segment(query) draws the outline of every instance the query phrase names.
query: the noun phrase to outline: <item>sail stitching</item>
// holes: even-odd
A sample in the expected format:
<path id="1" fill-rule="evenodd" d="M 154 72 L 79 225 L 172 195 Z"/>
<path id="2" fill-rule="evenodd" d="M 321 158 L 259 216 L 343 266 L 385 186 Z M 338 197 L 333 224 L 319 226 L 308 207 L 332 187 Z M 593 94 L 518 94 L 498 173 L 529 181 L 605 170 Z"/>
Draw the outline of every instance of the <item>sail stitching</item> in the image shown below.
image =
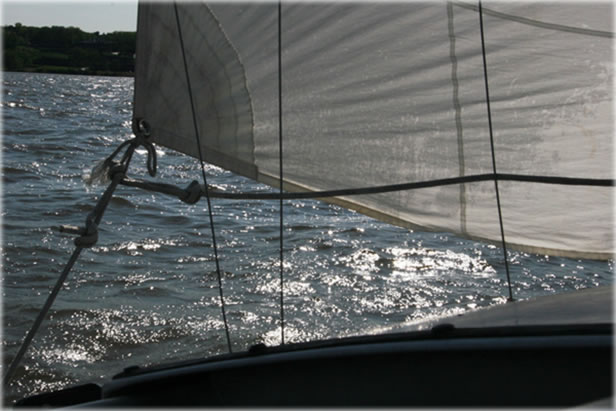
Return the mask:
<path id="1" fill-rule="evenodd" d="M 197 122 L 191 83 L 182 34 L 177 4 L 174 0 L 174 8 L 178 32 L 178 36 L 182 53 L 183 60 L 189 98 L 191 106 L 192 118 L 199 156 L 202 175 L 204 182 L 206 198 L 212 238 L 212 243 L 215 260 L 219 293 L 222 315 L 225 328 L 228 350 L 232 353 L 232 349 L 228 324 L 226 316 L 225 304 L 224 300 L 219 260 L 214 225 L 213 214 L 208 189 L 207 179 L 201 147 L 199 130 Z"/>

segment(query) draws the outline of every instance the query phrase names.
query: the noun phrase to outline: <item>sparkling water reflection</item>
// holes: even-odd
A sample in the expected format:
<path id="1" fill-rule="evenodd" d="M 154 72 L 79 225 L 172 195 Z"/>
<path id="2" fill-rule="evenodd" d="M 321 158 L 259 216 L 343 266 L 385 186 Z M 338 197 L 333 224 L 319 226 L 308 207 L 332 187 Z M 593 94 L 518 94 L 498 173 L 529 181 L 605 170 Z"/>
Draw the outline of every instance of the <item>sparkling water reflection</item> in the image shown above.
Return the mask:
<path id="1" fill-rule="evenodd" d="M 5 395 L 5 404 L 21 396 L 86 381 L 102 381 L 130 365 L 145 365 L 226 352 L 226 344 L 205 204 L 187 205 L 171 197 L 120 187 L 99 228 L 99 243 L 82 255 Z M 316 201 L 286 201 L 285 206 L 285 335 L 288 342 L 379 332 L 389 327 L 504 302 L 506 291 L 501 251 L 494 246 L 463 240 L 447 234 L 414 232 L 385 225 L 362 215 Z M 61 225 L 81 225 L 103 191 L 101 186 L 87 187 L 83 174 L 131 136 L 132 79 L 4 73 L 3 210 L 3 365 L 10 361 L 73 249 L 73 238 L 56 230 Z M 223 276 L 222 280 L 233 350 L 244 350 L 254 343 L 276 344 L 280 342 L 278 256 L 278 206 L 276 201 L 234 202 L 219 200 L 212 201 Z M 524 298 L 613 283 L 613 263 L 572 260 L 510 252 L 510 261 L 515 297 Z M 202 173 L 197 161 L 158 147 L 159 171 L 156 180 L 185 186 Z M 268 189 L 213 166 L 206 166 L 209 182 L 227 190 L 264 190 Z M 130 171 L 134 177 L 145 176 L 145 151 L 137 151 Z"/>

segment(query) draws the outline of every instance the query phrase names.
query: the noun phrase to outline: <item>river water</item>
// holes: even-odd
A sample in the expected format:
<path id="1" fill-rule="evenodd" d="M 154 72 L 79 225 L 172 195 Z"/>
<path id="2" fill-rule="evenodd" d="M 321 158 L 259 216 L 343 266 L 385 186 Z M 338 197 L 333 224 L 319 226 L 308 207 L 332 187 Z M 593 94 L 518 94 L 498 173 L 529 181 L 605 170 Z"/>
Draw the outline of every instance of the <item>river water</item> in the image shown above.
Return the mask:
<path id="1" fill-rule="evenodd" d="M 97 245 L 83 252 L 5 393 L 5 405 L 22 396 L 88 381 L 102 382 L 129 365 L 146 365 L 227 352 L 206 203 L 187 205 L 174 198 L 120 186 L 102 221 Z M 3 371 L 10 362 L 72 252 L 74 236 L 57 231 L 60 225 L 81 225 L 106 187 L 85 185 L 84 176 L 120 144 L 131 137 L 132 79 L 19 73 L 4 73 L 2 109 L 3 131 L 2 159 Z M 286 342 L 293 342 L 369 333 L 381 328 L 505 302 L 507 293 L 502 251 L 492 245 L 466 240 L 444 233 L 421 233 L 393 227 L 333 205 L 304 200 L 285 202 L 284 306 Z M 244 350 L 254 343 L 279 344 L 280 338 L 278 201 L 234 201 L 212 200 L 229 331 L 234 352 Z M 560 258 L 509 252 L 514 295 L 520 299 L 613 283 L 613 263 Z M 158 181 L 184 186 L 201 175 L 199 162 L 173 151 L 158 148 Z M 206 164 L 209 182 L 233 190 L 257 191 L 265 187 Z M 140 149 L 132 162 L 129 177 L 145 178 L 146 151 Z"/>

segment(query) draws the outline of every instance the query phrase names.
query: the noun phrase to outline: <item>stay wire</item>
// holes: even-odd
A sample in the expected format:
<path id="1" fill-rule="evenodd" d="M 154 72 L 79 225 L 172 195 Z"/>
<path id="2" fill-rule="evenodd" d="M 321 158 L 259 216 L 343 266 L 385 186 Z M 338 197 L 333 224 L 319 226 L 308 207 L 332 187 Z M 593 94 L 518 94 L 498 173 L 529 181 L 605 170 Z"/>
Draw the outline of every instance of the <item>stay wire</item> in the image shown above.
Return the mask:
<path id="1" fill-rule="evenodd" d="M 201 147 L 199 130 L 196 116 L 196 112 L 188 68 L 188 66 L 184 44 L 180 22 L 178 9 L 176 0 L 173 2 L 177 26 L 183 61 L 184 68 L 191 108 L 193 124 L 197 145 L 202 175 L 204 181 L 205 193 L 206 198 L 212 238 L 212 242 L 215 260 L 219 293 L 221 304 L 222 315 L 224 324 L 227 342 L 228 350 L 231 354 L 232 349 L 225 307 L 222 284 L 220 267 L 215 232 L 213 215 L 209 193 L 203 157 Z"/>
<path id="2" fill-rule="evenodd" d="M 284 334 L 284 295 L 283 288 L 284 284 L 283 277 L 284 272 L 283 265 L 283 184 L 283 137 L 282 102 L 282 25 L 281 21 L 282 17 L 282 3 L 280 0 L 278 3 L 278 109 L 279 131 L 279 165 L 280 185 L 279 196 L 280 194 L 279 205 L 279 210 L 280 230 L 279 234 L 280 242 L 280 255 L 279 259 L 280 263 L 280 312 L 281 334 L 281 344 L 285 345 Z"/>
<path id="3" fill-rule="evenodd" d="M 479 0 L 478 5 L 480 24 L 481 41 L 485 89 L 490 141 L 492 162 L 496 197 L 499 221 L 506 274 L 507 279 L 509 296 L 508 301 L 514 301 L 512 291 L 508 258 L 502 214 L 498 182 L 496 164 L 494 144 L 492 119 L 491 112 L 487 64 L 485 45 L 485 39 L 482 8 L 481 0 Z"/>

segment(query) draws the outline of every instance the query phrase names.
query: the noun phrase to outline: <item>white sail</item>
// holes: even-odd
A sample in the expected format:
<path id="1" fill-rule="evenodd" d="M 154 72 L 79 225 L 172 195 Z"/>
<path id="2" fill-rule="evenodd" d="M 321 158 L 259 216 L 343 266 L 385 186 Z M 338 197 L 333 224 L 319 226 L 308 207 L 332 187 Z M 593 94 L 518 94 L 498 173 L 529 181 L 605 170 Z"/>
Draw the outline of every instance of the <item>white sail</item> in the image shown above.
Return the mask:
<path id="1" fill-rule="evenodd" d="M 200 3 L 141 3 L 139 10 L 134 116 L 147 122 L 155 143 L 198 157 L 200 148 L 204 160 L 276 187 L 279 175 L 279 131 L 278 80 L 282 82 L 283 165 L 284 189 L 315 191 L 408 183 L 493 173 L 478 6 L 470 3 L 282 3 L 282 71 L 278 67 L 278 4 Z M 613 128 L 613 40 L 611 3 L 485 3 L 483 7 L 485 42 L 497 173 L 612 180 Z M 519 181 L 499 181 L 506 243 L 520 250 L 573 257 L 611 258 L 613 250 L 613 187 L 547 184 Z M 377 218 L 406 227 L 452 232 L 471 238 L 500 241 L 494 181 L 485 181 L 368 195 L 352 196 L 330 200 Z"/>

